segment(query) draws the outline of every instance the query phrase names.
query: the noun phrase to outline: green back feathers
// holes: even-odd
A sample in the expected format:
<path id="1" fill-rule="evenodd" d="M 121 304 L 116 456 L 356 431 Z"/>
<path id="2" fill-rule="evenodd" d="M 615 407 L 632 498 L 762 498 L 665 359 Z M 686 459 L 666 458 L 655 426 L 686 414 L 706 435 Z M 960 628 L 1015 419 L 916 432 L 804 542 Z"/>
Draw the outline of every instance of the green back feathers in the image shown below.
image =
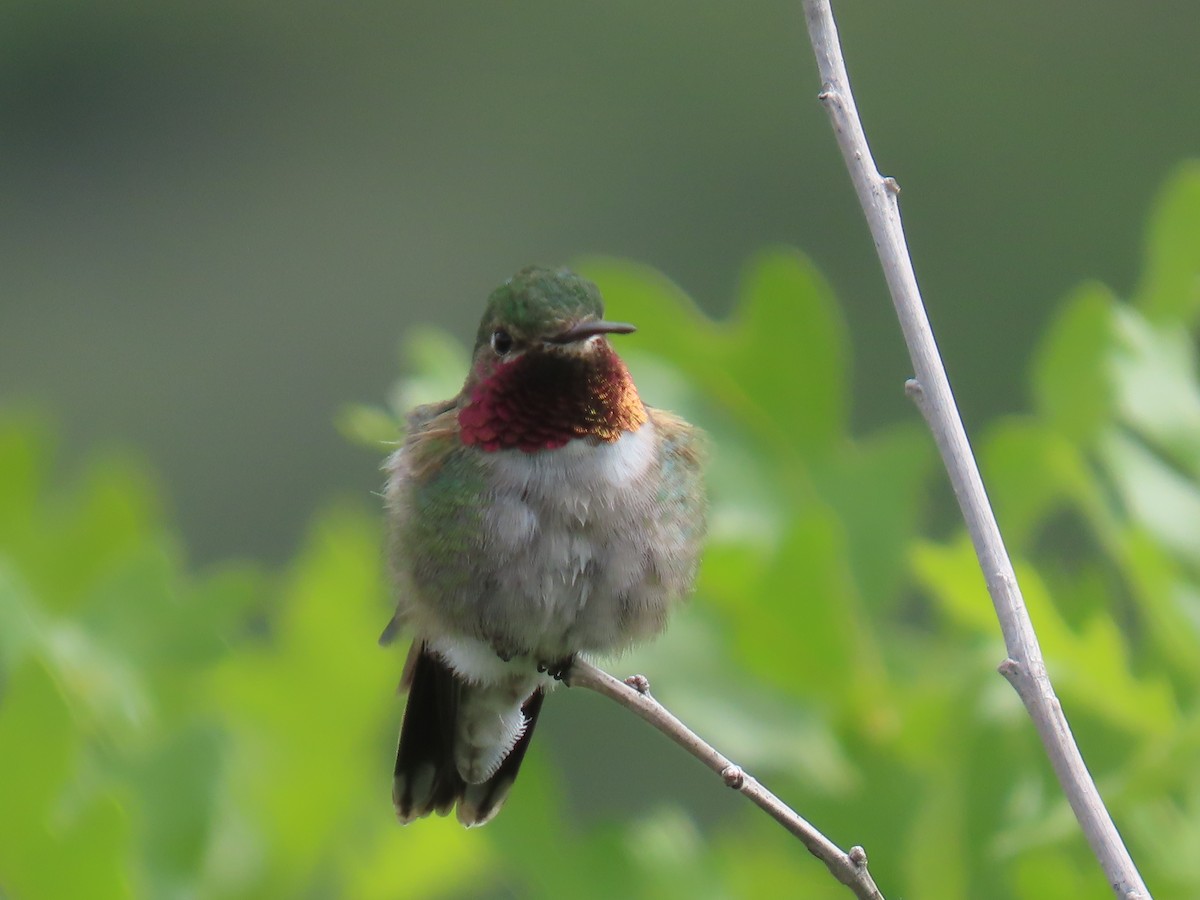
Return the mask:
<path id="1" fill-rule="evenodd" d="M 499 327 L 511 330 L 515 336 L 531 338 L 555 332 L 561 327 L 582 319 L 603 317 L 603 302 L 598 289 L 593 283 L 566 269 L 554 270 L 531 266 L 520 271 L 493 292 L 490 296 L 481 321 L 476 341 L 476 348 L 489 341 L 493 331 Z"/>

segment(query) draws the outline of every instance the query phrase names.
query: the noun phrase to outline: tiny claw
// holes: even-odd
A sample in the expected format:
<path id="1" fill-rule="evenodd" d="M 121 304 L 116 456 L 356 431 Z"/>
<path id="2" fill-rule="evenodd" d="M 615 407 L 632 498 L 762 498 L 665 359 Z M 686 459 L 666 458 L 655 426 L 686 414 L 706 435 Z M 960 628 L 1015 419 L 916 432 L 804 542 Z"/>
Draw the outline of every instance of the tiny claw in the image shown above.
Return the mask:
<path id="1" fill-rule="evenodd" d="M 549 662 L 544 661 L 537 663 L 537 668 L 538 672 L 548 674 L 557 681 L 566 681 L 574 662 L 574 657 L 573 655 L 560 660 Z"/>

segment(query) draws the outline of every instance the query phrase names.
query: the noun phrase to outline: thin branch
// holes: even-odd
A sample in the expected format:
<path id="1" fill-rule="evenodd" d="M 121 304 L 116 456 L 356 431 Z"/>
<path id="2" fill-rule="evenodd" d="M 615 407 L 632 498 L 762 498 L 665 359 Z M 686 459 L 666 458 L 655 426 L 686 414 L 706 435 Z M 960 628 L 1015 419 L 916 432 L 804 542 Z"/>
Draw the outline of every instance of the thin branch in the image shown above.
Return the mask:
<path id="1" fill-rule="evenodd" d="M 854 103 L 829 0 L 803 0 L 804 11 L 822 82 L 819 98 L 824 104 L 872 234 L 917 377 L 905 385 L 930 427 L 959 504 L 999 620 L 1008 655 L 998 668 L 1018 693 L 1034 723 L 1062 787 L 1092 849 L 1118 897 L 1131 900 L 1150 896 L 1104 805 L 1083 760 L 1047 674 L 1040 648 L 966 435 L 917 286 L 900 219 L 897 182 L 878 173 Z"/>
<path id="2" fill-rule="evenodd" d="M 577 657 L 563 678 L 570 687 L 584 687 L 611 699 L 629 709 L 675 742 L 721 777 L 726 785 L 739 791 L 799 839 L 811 853 L 823 862 L 838 881 L 851 888 L 859 900 L 885 900 L 868 872 L 866 851 L 855 845 L 847 854 L 750 775 L 700 738 L 650 695 L 648 680 L 638 674 L 622 682 L 583 659 Z"/>

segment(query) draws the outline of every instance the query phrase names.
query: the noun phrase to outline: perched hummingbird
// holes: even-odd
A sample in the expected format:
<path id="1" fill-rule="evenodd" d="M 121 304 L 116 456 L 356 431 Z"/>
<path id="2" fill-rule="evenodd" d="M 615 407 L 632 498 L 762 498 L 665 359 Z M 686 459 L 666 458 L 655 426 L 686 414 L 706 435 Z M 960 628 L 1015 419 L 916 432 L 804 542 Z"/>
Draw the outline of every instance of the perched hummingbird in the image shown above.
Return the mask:
<path id="1" fill-rule="evenodd" d="M 387 460 L 386 505 L 391 533 L 390 560 L 399 593 L 398 609 L 383 637 L 407 630 L 415 636 L 402 681 L 409 691 L 392 783 L 395 808 L 402 823 L 456 806 L 462 825 L 483 825 L 499 811 L 519 770 L 547 689 L 567 672 L 576 654 L 609 654 L 662 632 L 671 606 L 691 592 L 706 522 L 699 433 L 680 418 L 644 405 L 623 362 L 612 349 L 606 336 L 633 332 L 634 326 L 605 320 L 597 286 L 568 271 L 527 267 L 490 295 L 476 338 L 470 374 L 457 397 L 410 412 L 404 445 Z"/>

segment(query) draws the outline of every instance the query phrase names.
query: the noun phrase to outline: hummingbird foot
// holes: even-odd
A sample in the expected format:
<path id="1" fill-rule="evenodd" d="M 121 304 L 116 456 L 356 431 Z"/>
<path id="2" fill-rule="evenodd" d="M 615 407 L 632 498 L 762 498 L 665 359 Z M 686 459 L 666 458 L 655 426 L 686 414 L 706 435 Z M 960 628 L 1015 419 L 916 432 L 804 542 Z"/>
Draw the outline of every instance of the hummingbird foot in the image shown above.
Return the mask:
<path id="1" fill-rule="evenodd" d="M 539 672 L 548 674 L 557 681 L 565 681 L 574 663 L 575 656 L 573 655 L 556 661 L 546 662 L 548 661 L 539 662 L 537 668 Z"/>

